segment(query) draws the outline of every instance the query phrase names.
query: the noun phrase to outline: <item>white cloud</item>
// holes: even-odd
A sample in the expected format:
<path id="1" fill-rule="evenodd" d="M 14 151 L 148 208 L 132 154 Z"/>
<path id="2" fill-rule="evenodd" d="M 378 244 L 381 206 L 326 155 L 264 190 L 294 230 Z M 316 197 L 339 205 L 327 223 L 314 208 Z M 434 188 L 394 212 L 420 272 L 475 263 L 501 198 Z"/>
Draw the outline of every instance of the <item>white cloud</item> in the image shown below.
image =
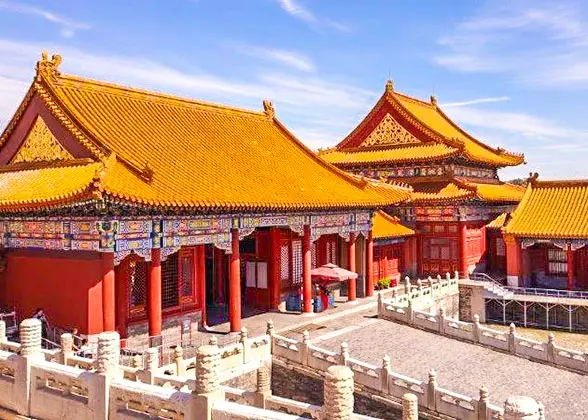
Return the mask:
<path id="1" fill-rule="evenodd" d="M 442 51 L 433 57 L 433 61 L 440 66 L 462 72 L 501 72 L 511 74 L 515 80 L 535 85 L 556 86 L 588 84 L 588 25 L 586 21 L 586 11 L 573 4 L 564 4 L 557 2 L 540 2 L 530 2 L 489 3 L 489 7 L 482 13 L 455 26 L 451 32 L 440 37 L 438 41 Z"/>
<path id="2" fill-rule="evenodd" d="M 500 97 L 492 97 L 475 99 L 466 101 L 445 103 L 441 104 L 442 108 L 460 107 L 474 105 L 476 104 L 489 103 L 508 101 L 511 99 L 505 95 Z"/>
<path id="3" fill-rule="evenodd" d="M 0 9 L 15 13 L 32 15 L 61 26 L 60 34 L 64 37 L 68 38 L 73 36 L 76 30 L 81 30 L 89 29 L 90 25 L 86 23 L 74 21 L 53 12 L 37 7 L 24 4 L 19 2 L 7 1 L 0 1 Z"/>
<path id="4" fill-rule="evenodd" d="M 318 25 L 330 27 L 342 32 L 350 32 L 351 28 L 347 25 L 330 19 L 324 19 L 319 17 L 303 6 L 296 0 L 276 0 L 280 7 L 287 13 L 295 18 L 312 25 Z"/>
<path id="5" fill-rule="evenodd" d="M 301 71 L 310 72 L 314 72 L 316 69 L 314 64 L 310 58 L 302 54 L 287 50 L 270 48 L 247 45 L 241 45 L 236 48 L 240 53 L 263 59 L 264 60 L 276 62 Z"/>

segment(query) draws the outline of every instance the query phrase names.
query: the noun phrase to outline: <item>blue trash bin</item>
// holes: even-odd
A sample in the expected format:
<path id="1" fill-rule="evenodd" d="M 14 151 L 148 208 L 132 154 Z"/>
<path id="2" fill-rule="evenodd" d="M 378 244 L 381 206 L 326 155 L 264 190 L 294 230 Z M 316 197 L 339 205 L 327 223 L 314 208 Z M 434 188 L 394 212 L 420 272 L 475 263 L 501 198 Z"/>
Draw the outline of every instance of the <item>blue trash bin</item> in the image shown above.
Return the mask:
<path id="1" fill-rule="evenodd" d="M 322 300 L 319 298 L 315 298 L 313 304 L 313 309 L 315 313 L 322 312 L 324 309 L 322 304 Z"/>

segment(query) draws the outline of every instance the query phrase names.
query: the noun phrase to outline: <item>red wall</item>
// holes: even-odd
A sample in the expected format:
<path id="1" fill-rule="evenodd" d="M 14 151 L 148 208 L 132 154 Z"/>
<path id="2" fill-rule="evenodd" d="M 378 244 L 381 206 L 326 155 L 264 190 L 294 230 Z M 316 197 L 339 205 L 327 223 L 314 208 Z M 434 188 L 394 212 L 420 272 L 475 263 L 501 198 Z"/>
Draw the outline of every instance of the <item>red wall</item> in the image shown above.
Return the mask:
<path id="1" fill-rule="evenodd" d="M 4 292 L 0 298 L 1 303 L 15 307 L 20 320 L 31 316 L 38 307 L 44 308 L 50 324 L 65 328 L 77 327 L 81 333 L 95 334 L 102 331 L 103 324 L 102 315 L 102 264 L 98 253 L 67 251 L 41 251 L 11 250 L 8 255 L 4 281 Z"/>

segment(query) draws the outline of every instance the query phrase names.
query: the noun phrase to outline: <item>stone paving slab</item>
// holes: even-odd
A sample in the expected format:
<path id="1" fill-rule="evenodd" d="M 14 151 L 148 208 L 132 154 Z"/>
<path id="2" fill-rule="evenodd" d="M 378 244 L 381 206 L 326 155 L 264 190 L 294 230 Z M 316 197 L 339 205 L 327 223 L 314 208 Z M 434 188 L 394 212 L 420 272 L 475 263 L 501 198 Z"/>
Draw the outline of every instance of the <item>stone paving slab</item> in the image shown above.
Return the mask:
<path id="1" fill-rule="evenodd" d="M 393 371 L 421 380 L 427 380 L 429 369 L 434 368 L 437 372 L 439 386 L 477 399 L 480 386 L 485 385 L 489 390 L 491 402 L 501 406 L 507 397 L 513 395 L 528 395 L 543 403 L 546 407 L 547 419 L 588 419 L 588 376 L 578 374 L 489 349 L 484 347 L 459 341 L 388 321 L 370 318 L 372 312 L 364 312 L 326 322 L 327 329 L 320 330 L 311 335 L 311 340 L 320 347 L 338 351 L 342 341 L 348 342 L 351 357 L 380 366 L 384 354 L 390 355 Z M 323 335 L 351 325 L 359 325 L 360 328 L 321 341 Z"/>

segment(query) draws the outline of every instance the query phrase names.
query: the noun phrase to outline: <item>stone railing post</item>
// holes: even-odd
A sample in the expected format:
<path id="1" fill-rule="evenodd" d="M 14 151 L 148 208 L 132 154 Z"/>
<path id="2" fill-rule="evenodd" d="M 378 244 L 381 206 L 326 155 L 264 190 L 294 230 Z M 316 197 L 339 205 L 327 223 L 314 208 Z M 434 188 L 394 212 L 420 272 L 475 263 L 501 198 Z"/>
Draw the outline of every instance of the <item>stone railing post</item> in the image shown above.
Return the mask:
<path id="1" fill-rule="evenodd" d="M 270 338 L 270 346 L 271 352 L 273 355 L 274 343 L 273 336 L 275 332 L 273 320 L 270 320 L 267 322 L 266 333 Z"/>
<path id="2" fill-rule="evenodd" d="M 459 271 L 455 271 L 454 274 L 454 279 L 457 281 L 459 281 Z"/>
<path id="3" fill-rule="evenodd" d="M 446 319 L 445 314 L 445 310 L 442 306 L 439 310 L 439 314 L 437 317 L 438 330 L 439 334 L 444 334 L 445 332 L 445 323 Z"/>
<path id="4" fill-rule="evenodd" d="M 479 318 L 480 318 L 478 314 L 474 314 L 473 318 L 472 331 L 473 339 L 477 344 L 480 340 L 480 322 Z"/>
<path id="5" fill-rule="evenodd" d="M 344 342 L 343 341 L 340 345 L 339 364 L 343 366 L 347 366 L 349 355 L 348 343 Z"/>
<path id="6" fill-rule="evenodd" d="M 96 373 L 93 375 L 88 397 L 88 405 L 92 413 L 92 418 L 99 420 L 107 420 L 109 417 L 109 393 L 111 381 L 118 378 L 122 378 L 123 372 L 120 368 L 119 364 L 120 358 L 120 337 L 118 333 L 113 331 L 100 333 L 98 337 L 98 343 L 96 363 Z"/>
<path id="7" fill-rule="evenodd" d="M 392 373 L 391 366 L 391 360 L 389 356 L 385 355 L 382 360 L 381 377 L 380 375 L 381 383 L 381 392 L 385 393 L 389 393 L 389 381 Z"/>
<path id="8" fill-rule="evenodd" d="M 479 391 L 478 410 L 478 420 L 490 420 L 488 417 L 488 413 L 489 395 L 488 390 L 485 386 L 481 386 Z"/>
<path id="9" fill-rule="evenodd" d="M 304 330 L 302 336 L 302 341 L 300 346 L 301 358 L 301 362 L 304 366 L 308 365 L 308 356 L 309 352 L 310 336 L 308 330 Z"/>
<path id="10" fill-rule="evenodd" d="M 408 304 L 406 308 L 406 322 L 410 325 L 412 325 L 414 320 L 413 306 L 413 302 L 412 299 L 408 299 Z"/>
<path id="11" fill-rule="evenodd" d="M 67 361 L 74 353 L 74 342 L 73 335 L 69 333 L 65 333 L 60 336 L 60 344 L 61 348 L 59 360 L 63 365 L 67 365 Z"/>
<path id="12" fill-rule="evenodd" d="M 131 364 L 132 368 L 137 369 L 142 369 L 144 368 L 143 363 L 143 359 L 141 355 L 137 354 L 132 358 Z"/>
<path id="13" fill-rule="evenodd" d="M 378 292 L 377 299 L 378 317 L 382 317 L 384 313 L 383 293 L 384 292 Z"/>
<path id="14" fill-rule="evenodd" d="M 239 341 L 242 347 L 243 360 L 243 364 L 249 362 L 250 353 L 247 339 L 248 337 L 248 331 L 246 327 L 242 327 L 240 332 L 239 335 Z"/>
<path id="15" fill-rule="evenodd" d="M 254 394 L 254 406 L 260 408 L 265 409 L 265 402 L 268 397 L 272 395 L 271 386 L 271 380 L 268 366 L 262 366 L 257 369 L 257 383 L 256 390 Z"/>
<path id="16" fill-rule="evenodd" d="M 154 384 L 154 378 L 159 368 L 159 349 L 155 347 L 147 348 L 147 351 L 144 370 L 140 373 L 141 382 L 149 384 Z"/>
<path id="17" fill-rule="evenodd" d="M 181 346 L 177 346 L 174 350 L 174 359 L 176 367 L 176 374 L 177 376 L 181 376 L 185 375 L 185 362 L 183 356 L 183 349 Z"/>
<path id="18" fill-rule="evenodd" d="M 6 328 L 6 322 L 2 320 L 0 320 L 0 343 L 3 343 L 7 341 Z"/>
<path id="19" fill-rule="evenodd" d="M 44 361 L 44 356 L 41 351 L 42 333 L 42 326 L 39 320 L 30 318 L 22 321 L 19 328 L 20 356 L 16 359 L 15 380 L 14 384 L 15 388 L 15 395 L 14 395 L 16 410 L 19 415 L 30 417 L 31 364 L 36 361 Z"/>
<path id="20" fill-rule="evenodd" d="M 330 420 L 349 420 L 353 417 L 354 399 L 354 386 L 353 373 L 351 369 L 345 366 L 332 366 L 328 368 L 324 381 L 324 405 L 321 410 L 319 419 Z"/>
<path id="21" fill-rule="evenodd" d="M 431 410 L 436 411 L 436 399 L 437 401 L 436 395 L 438 383 L 437 382 L 437 375 L 435 370 L 431 369 L 429 372 L 428 377 L 427 401 L 427 407 Z"/>
<path id="22" fill-rule="evenodd" d="M 409 294 L 410 293 L 411 285 L 410 279 L 407 275 L 404 280 L 404 288 L 405 294 Z"/>
<path id="23" fill-rule="evenodd" d="M 418 399 L 416 395 L 407 393 L 402 396 L 402 420 L 418 420 Z"/>
<path id="24" fill-rule="evenodd" d="M 509 327 L 509 333 L 507 338 L 508 340 L 508 348 L 509 352 L 514 354 L 516 351 L 516 328 L 514 323 L 511 323 Z"/>
<path id="25" fill-rule="evenodd" d="M 548 335 L 547 349 L 547 358 L 548 362 L 555 363 L 556 355 L 555 336 L 551 331 Z"/>
<path id="26" fill-rule="evenodd" d="M 540 405 L 532 398 L 524 396 L 512 396 L 507 399 L 504 404 L 504 420 L 539 420 L 541 415 L 540 410 Z"/>
<path id="27" fill-rule="evenodd" d="M 220 365 L 220 349 L 216 346 L 206 345 L 198 348 L 196 356 L 196 375 L 193 405 L 188 416 L 186 416 L 187 419 L 212 420 L 212 409 L 215 402 L 224 399 L 224 393 L 220 385 L 219 377 Z"/>

